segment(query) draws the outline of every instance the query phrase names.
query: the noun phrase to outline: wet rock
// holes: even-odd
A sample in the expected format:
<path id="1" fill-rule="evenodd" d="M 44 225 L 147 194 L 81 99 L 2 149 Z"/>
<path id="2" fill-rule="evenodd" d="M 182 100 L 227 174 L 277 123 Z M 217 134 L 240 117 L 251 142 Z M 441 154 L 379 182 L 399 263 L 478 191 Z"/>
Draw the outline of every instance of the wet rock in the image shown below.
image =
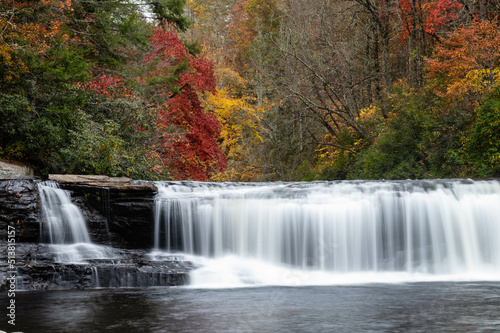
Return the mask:
<path id="1" fill-rule="evenodd" d="M 66 263 L 56 262 L 56 255 L 52 246 L 47 244 L 31 244 L 21 243 L 16 245 L 16 254 L 15 265 L 17 290 L 58 290 L 104 288 L 119 288 L 123 287 L 136 288 L 163 286 L 179 286 L 188 283 L 190 271 L 196 267 L 190 262 L 178 256 L 165 256 L 159 259 L 152 259 L 146 250 L 117 250 L 118 257 L 111 259 L 94 259 L 79 263 Z M 0 241 L 0 293 L 8 290 L 7 282 L 8 272 L 12 270 L 7 266 L 7 242 Z"/>
<path id="2" fill-rule="evenodd" d="M 76 179 L 71 183 L 67 177 L 60 187 L 71 192 L 72 201 L 80 208 L 85 217 L 92 242 L 112 246 L 111 251 L 116 252 L 116 256 L 106 257 L 111 259 L 94 259 L 76 263 L 61 260 L 53 245 L 39 244 L 41 219 L 38 190 L 39 179 L 0 181 L 0 292 L 7 290 L 7 274 L 11 269 L 8 264 L 8 245 L 15 246 L 15 258 L 16 286 L 18 290 L 84 289 L 95 288 L 174 286 L 187 284 L 189 272 L 194 268 L 193 264 L 180 258 L 167 255 L 153 260 L 148 253 L 153 244 L 153 210 L 156 188 L 152 184 L 133 182 L 128 179 L 104 179 L 92 177 L 91 179 Z M 15 243 L 11 244 L 6 241 L 9 225 L 15 229 Z"/>
<path id="3" fill-rule="evenodd" d="M 40 237 L 39 210 L 37 184 L 41 181 L 32 179 L 25 180 L 16 180 L 0 181 L 0 235 L 1 239 L 7 239 L 7 234 L 8 226 L 15 227 L 16 233 L 16 240 L 19 242 L 38 242 Z"/>
<path id="4" fill-rule="evenodd" d="M 114 178 L 98 176 L 92 176 L 88 179 L 80 179 L 76 178 L 60 178 L 66 181 L 60 184 L 60 188 L 71 191 L 72 200 L 81 210 L 86 219 L 91 239 L 93 242 L 125 248 L 151 248 L 153 244 L 153 210 L 156 187 L 149 183 L 136 183 L 127 178 L 120 178 L 118 182 Z M 39 204 L 38 187 L 39 180 L 11 180 L 7 181 L 0 181 L 0 237 L 6 240 L 7 226 L 11 225 L 16 227 L 16 239 L 20 242 L 38 242 L 40 238 L 40 229 L 41 217 Z"/>
<path id="5" fill-rule="evenodd" d="M 89 231 L 92 241 L 104 244 L 111 244 L 116 247 L 150 249 L 153 245 L 153 216 L 154 198 L 156 194 L 156 188 L 149 186 L 109 187 L 83 184 L 61 183 L 61 188 L 71 191 L 73 200 L 83 211 L 89 223 Z"/>
<path id="6" fill-rule="evenodd" d="M 145 182 L 134 182 L 131 178 L 121 177 L 112 177 L 93 175 L 50 175 L 48 179 L 59 182 L 61 188 L 70 191 L 74 202 L 82 209 L 89 225 L 89 231 L 92 241 L 103 244 L 112 244 L 117 247 L 130 248 L 151 248 L 153 244 L 153 212 L 154 200 L 157 190 L 153 184 Z"/>

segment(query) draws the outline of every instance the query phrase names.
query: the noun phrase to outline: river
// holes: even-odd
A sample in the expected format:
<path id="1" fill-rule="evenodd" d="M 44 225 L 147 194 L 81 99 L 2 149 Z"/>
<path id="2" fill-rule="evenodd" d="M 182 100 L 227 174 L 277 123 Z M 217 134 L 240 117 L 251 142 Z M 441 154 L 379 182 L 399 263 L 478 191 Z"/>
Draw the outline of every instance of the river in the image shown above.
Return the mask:
<path id="1" fill-rule="evenodd" d="M 194 263 L 195 269 L 189 273 L 190 284 L 183 287 L 100 289 L 71 291 L 15 292 L 16 322 L 15 330 L 3 319 L 0 328 L 8 332 L 267 332 L 500 332 L 500 182 L 496 180 L 479 181 L 465 180 L 436 180 L 431 181 L 278 183 L 256 184 L 176 182 L 156 183 L 158 190 L 154 211 L 154 232 L 149 260 L 161 266 L 164 257 L 173 254 Z M 85 221 L 76 217 L 68 195 L 57 195 L 60 189 L 47 187 L 54 200 L 42 201 L 51 242 L 57 247 L 101 248 L 82 237 Z M 128 273 L 116 277 L 117 283 L 111 284 L 103 273 L 103 266 L 95 265 L 92 276 L 92 287 L 131 286 Z M 65 256 L 57 260 L 69 265 L 81 262 L 81 253 L 64 250 Z M 98 251 L 100 259 L 114 259 L 106 252 Z M 138 287 L 158 284 L 134 284 Z"/>
<path id="2" fill-rule="evenodd" d="M 135 332 L 333 332 L 500 332 L 500 282 L 427 282 L 422 283 L 367 284 L 336 286 L 279 287 L 235 288 L 224 289 L 170 288 L 33 292 L 17 293 L 16 300 L 18 307 L 15 330 L 23 332 L 120 332 Z M 0 325 L 5 330 L 12 332 L 4 320 Z"/>

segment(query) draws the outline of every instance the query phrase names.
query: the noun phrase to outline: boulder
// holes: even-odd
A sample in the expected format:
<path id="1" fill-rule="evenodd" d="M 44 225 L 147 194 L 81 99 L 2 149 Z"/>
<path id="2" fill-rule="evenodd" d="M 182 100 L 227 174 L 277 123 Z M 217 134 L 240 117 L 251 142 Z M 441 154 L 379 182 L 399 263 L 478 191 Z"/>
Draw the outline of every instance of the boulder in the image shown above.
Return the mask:
<path id="1" fill-rule="evenodd" d="M 29 178 L 33 178 L 34 174 L 34 169 L 24 166 L 17 165 L 3 162 L 0 161 L 0 180 L 24 179 Z"/>

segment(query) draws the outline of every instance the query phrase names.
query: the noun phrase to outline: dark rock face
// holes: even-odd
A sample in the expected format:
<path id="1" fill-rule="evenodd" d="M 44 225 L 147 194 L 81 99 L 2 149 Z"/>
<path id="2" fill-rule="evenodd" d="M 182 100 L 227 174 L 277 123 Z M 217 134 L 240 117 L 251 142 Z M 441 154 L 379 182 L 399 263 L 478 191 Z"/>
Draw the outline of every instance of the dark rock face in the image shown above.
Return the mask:
<path id="1" fill-rule="evenodd" d="M 186 261 L 181 257 L 169 256 L 152 259 L 145 250 L 117 250 L 117 258 L 112 260 L 100 259 L 88 260 L 83 263 L 56 263 L 56 249 L 47 244 L 36 244 L 16 243 L 16 258 L 16 290 L 82 289 L 103 288 L 170 286 L 177 286 L 187 284 L 189 277 L 189 272 L 196 267 L 190 262 Z M 9 289 L 7 279 L 11 270 L 7 264 L 7 242 L 0 240 L 0 292 L 4 292 Z"/>
<path id="2" fill-rule="evenodd" d="M 39 203 L 37 187 L 39 180 L 28 179 L 26 180 L 12 180 L 0 181 L 0 239 L 4 240 L 7 239 L 7 232 L 8 226 L 15 226 L 16 230 L 16 240 L 19 242 L 38 242 L 40 238 L 39 209 Z"/>
<path id="3" fill-rule="evenodd" d="M 154 199 L 157 189 L 151 186 L 126 187 L 118 188 L 81 184 L 61 183 L 61 188 L 71 191 L 73 200 L 83 211 L 89 223 L 89 231 L 92 241 L 103 244 L 111 244 L 116 247 L 142 249 L 153 248 L 153 215 Z"/>
<path id="4" fill-rule="evenodd" d="M 84 179 L 67 176 L 67 183 L 60 183 L 60 187 L 71 192 L 72 200 L 82 211 L 87 221 L 91 240 L 96 243 L 110 245 L 123 248 L 150 249 L 153 245 L 153 216 L 154 198 L 156 194 L 156 187 L 149 183 L 133 184 L 128 178 L 90 177 L 86 183 Z M 0 235 L 1 239 L 6 239 L 7 225 L 16 226 L 16 238 L 18 242 L 38 242 L 40 238 L 40 226 L 41 220 L 37 185 L 40 180 L 11 180 L 7 181 L 0 181 Z M 72 183 L 73 178 L 78 180 Z"/>
<path id="5" fill-rule="evenodd" d="M 175 286 L 187 284 L 190 270 L 195 268 L 193 264 L 179 257 L 169 256 L 151 259 L 148 251 L 153 247 L 153 218 L 154 198 L 157 191 L 155 186 L 147 182 L 135 183 L 126 178 L 113 179 L 108 177 L 94 176 L 87 177 L 73 176 L 59 178 L 61 188 L 70 191 L 73 203 L 81 209 L 86 219 L 90 237 L 93 243 L 106 245 L 114 254 L 113 259 L 90 259 L 75 263 L 57 259 L 58 253 L 57 247 L 49 244 L 39 244 L 41 219 L 38 189 L 39 180 L 32 179 L 0 181 L 0 293 L 8 289 L 11 281 L 6 279 L 11 275 L 12 268 L 8 264 L 10 245 L 15 247 L 16 290 L 80 289 L 132 287 Z M 15 243 L 7 243 L 7 232 L 10 226 L 15 228 Z"/>
<path id="6" fill-rule="evenodd" d="M 192 263 L 175 257 L 172 257 L 160 262 L 141 259 L 141 260 L 127 264 L 104 264 L 95 266 L 95 270 L 93 282 L 99 287 L 111 288 L 132 287 L 176 286 L 184 285 L 189 282 L 189 273 L 194 267 Z"/>

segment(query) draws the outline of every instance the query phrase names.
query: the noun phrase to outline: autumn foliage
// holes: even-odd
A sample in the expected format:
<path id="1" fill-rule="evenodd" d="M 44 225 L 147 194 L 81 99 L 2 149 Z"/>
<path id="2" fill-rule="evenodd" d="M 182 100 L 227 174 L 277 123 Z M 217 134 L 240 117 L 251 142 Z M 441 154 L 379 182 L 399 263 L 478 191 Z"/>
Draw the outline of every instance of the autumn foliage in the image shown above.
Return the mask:
<path id="1" fill-rule="evenodd" d="M 453 0 L 423 1 L 424 0 L 401 0 L 399 3 L 399 7 L 401 19 L 404 25 L 403 33 L 403 37 L 407 36 L 412 31 L 418 29 L 422 29 L 429 34 L 434 34 L 447 26 L 459 17 L 458 12 L 463 6 L 460 2 Z"/>
<path id="2" fill-rule="evenodd" d="M 123 1 L 96 3 L 92 2 L 43 0 L 27 1 L 6 1 L 0 4 L 0 87 L 0 114 L 2 118 L 0 142 L 0 157 L 22 160 L 40 166 L 43 172 L 102 173 L 114 176 L 123 175 L 139 178 L 163 179 L 167 178 L 205 180 L 225 167 L 225 157 L 218 145 L 220 126 L 215 115 L 204 112 L 198 97 L 198 93 L 215 92 L 215 80 L 212 63 L 205 58 L 193 56 L 178 35 L 175 24 L 162 23 L 157 26 L 140 18 L 141 7 L 136 4 Z M 167 3 L 164 7 L 153 6 L 151 10 L 160 17 L 170 10 Z M 184 22 L 186 28 L 189 21 L 179 16 L 175 22 Z"/>
<path id="3" fill-rule="evenodd" d="M 31 52 L 38 56 L 43 56 L 47 54 L 48 50 L 56 44 L 61 43 L 66 43 L 70 38 L 68 34 L 62 31 L 62 26 L 67 22 L 67 14 L 71 12 L 71 0 L 63 1 L 48 0 L 34 1 L 22 1 L 4 0 L 1 6 L 2 11 L 0 17 L 0 73 L 2 74 L 0 78 L 0 83 L 9 83 L 14 77 L 19 77 L 20 73 L 30 71 L 26 62 L 19 56 L 18 52 Z M 29 19 L 36 16 L 36 20 Z"/>
<path id="4" fill-rule="evenodd" d="M 112 97 L 119 98 L 126 98 L 131 97 L 131 89 L 126 86 L 123 79 L 117 77 L 104 74 L 94 74 L 91 80 L 83 84 L 77 83 L 75 84 L 85 90 L 93 92 L 103 97 L 112 98 Z"/>
<path id="5" fill-rule="evenodd" d="M 474 21 L 468 26 L 462 26 L 455 31 L 440 44 L 436 46 L 434 55 L 427 60 L 427 76 L 433 83 L 432 88 L 441 96 L 451 100 L 467 98 L 472 98 L 477 102 L 486 94 L 490 92 L 498 86 L 500 82 L 500 32 L 496 22 L 484 21 Z"/>
<path id="6" fill-rule="evenodd" d="M 455 0 L 441 0 L 439 1 L 434 1 L 429 3 L 428 8 L 428 15 L 426 18 L 424 25 L 426 32 L 432 34 L 436 33 L 439 29 L 447 26 L 459 17 L 458 13 L 460 9 L 464 6 L 459 2 Z"/>
<path id="7" fill-rule="evenodd" d="M 196 57 L 189 53 L 188 49 L 178 36 L 176 31 L 168 24 L 154 29 L 151 39 L 152 51 L 144 58 L 144 64 L 149 66 L 149 72 L 142 78 L 151 88 L 151 100 L 159 105 L 159 120 L 158 127 L 162 133 L 161 145 L 164 149 L 162 156 L 170 171 L 175 179 L 183 179 L 206 180 L 215 172 L 223 170 L 226 164 L 224 155 L 217 143 L 220 133 L 220 126 L 214 114 L 206 113 L 201 106 L 197 93 L 208 92 L 215 92 L 215 79 L 212 62 L 203 57 Z"/>
<path id="8" fill-rule="evenodd" d="M 0 2 L 0 158 L 32 164 L 44 175 L 51 173 L 91 173 L 147 179 L 182 179 L 220 181 L 256 181 L 334 179 L 464 177 L 500 177 L 498 124 L 500 99 L 500 35 L 498 3 L 492 1 L 426 0 L 378 0 L 330 1 L 286 0 L 92 1 L 70 0 L 5 0 Z"/>

